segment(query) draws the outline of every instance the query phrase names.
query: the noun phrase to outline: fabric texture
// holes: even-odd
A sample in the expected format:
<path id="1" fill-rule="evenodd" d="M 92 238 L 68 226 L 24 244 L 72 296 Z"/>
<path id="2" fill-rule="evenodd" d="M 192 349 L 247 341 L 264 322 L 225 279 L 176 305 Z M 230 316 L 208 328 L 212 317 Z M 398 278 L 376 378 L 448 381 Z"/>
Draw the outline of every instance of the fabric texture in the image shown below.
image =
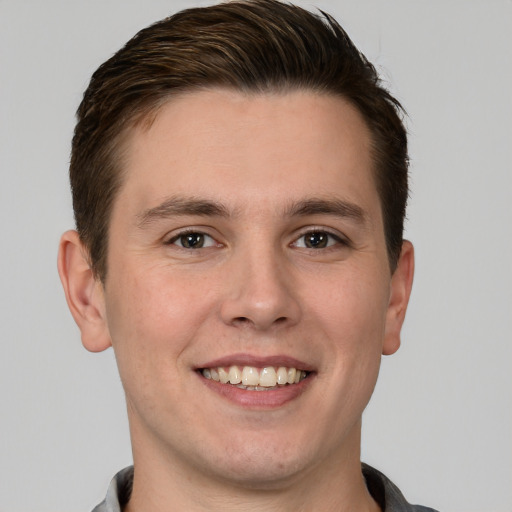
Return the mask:
<path id="1" fill-rule="evenodd" d="M 381 508 L 383 512 L 438 512 L 433 509 L 422 506 L 409 504 L 400 491 L 385 475 L 368 465 L 362 463 L 362 470 L 369 492 Z M 110 483 L 105 500 L 95 507 L 92 512 L 122 512 L 122 508 L 128 501 L 131 494 L 133 482 L 133 466 L 130 466 L 117 473 Z"/>

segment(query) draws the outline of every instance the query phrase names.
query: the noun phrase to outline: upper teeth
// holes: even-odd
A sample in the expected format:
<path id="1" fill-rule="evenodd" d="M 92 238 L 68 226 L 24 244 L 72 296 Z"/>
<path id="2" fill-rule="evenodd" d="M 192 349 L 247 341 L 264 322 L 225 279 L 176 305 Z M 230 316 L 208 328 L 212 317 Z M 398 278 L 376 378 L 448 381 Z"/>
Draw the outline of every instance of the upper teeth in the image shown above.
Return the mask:
<path id="1" fill-rule="evenodd" d="M 261 368 L 246 366 L 241 369 L 238 366 L 234 365 L 228 368 L 221 367 L 213 368 L 206 368 L 202 370 L 202 374 L 205 378 L 214 380 L 223 383 L 227 383 L 252 387 L 262 387 L 266 388 L 289 384 L 298 383 L 307 376 L 306 371 L 295 369 L 297 368 L 277 367 L 267 367 Z"/>

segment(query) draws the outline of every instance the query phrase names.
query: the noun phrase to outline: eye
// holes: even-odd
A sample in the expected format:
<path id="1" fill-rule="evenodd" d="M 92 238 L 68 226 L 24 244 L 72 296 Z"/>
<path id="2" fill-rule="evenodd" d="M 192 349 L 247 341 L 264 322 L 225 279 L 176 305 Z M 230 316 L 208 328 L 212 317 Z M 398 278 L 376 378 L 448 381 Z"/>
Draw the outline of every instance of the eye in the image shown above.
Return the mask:
<path id="1" fill-rule="evenodd" d="M 304 234 L 299 238 L 292 245 L 295 247 L 311 249 L 321 249 L 330 247 L 339 244 L 345 244 L 345 242 L 339 237 L 327 231 L 316 230 L 314 231 L 310 231 Z"/>
<path id="2" fill-rule="evenodd" d="M 216 241 L 210 236 L 204 233 L 198 232 L 185 232 L 187 233 L 182 233 L 170 239 L 168 243 L 170 245 L 176 245 L 185 249 L 197 249 L 215 246 L 217 245 Z"/>

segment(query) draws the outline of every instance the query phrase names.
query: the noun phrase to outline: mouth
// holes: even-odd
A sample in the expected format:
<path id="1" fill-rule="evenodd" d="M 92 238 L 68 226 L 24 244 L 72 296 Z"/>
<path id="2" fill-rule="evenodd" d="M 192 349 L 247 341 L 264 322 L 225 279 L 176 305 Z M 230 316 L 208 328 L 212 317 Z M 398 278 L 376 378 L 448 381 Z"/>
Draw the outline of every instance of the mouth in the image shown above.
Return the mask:
<path id="1" fill-rule="evenodd" d="M 239 353 L 208 361 L 196 367 L 196 374 L 207 388 L 236 405 L 251 410 L 259 411 L 276 409 L 296 400 L 305 393 L 311 386 L 317 373 L 317 369 L 309 364 L 284 354 L 263 357 L 253 354 Z"/>
<path id="2" fill-rule="evenodd" d="M 224 385 L 230 386 L 249 391 L 268 391 L 280 389 L 298 384 L 307 378 L 312 372 L 300 368 L 284 366 L 263 366 L 265 367 L 232 365 L 230 366 L 215 366 L 197 369 L 203 378 L 217 382 Z"/>

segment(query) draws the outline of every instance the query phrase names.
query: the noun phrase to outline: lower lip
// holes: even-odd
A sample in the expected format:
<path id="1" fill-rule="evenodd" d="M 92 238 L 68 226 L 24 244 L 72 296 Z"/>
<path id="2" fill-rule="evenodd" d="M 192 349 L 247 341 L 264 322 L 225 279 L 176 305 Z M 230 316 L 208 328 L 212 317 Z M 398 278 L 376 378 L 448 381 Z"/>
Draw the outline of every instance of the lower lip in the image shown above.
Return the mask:
<path id="1" fill-rule="evenodd" d="M 296 384 L 287 385 L 266 391 L 247 390 L 239 388 L 235 385 L 225 384 L 204 377 L 198 372 L 198 376 L 207 387 L 236 405 L 247 408 L 267 409 L 278 408 L 295 399 L 302 395 L 309 386 L 314 378 L 314 374 L 310 374 L 304 379 Z"/>

